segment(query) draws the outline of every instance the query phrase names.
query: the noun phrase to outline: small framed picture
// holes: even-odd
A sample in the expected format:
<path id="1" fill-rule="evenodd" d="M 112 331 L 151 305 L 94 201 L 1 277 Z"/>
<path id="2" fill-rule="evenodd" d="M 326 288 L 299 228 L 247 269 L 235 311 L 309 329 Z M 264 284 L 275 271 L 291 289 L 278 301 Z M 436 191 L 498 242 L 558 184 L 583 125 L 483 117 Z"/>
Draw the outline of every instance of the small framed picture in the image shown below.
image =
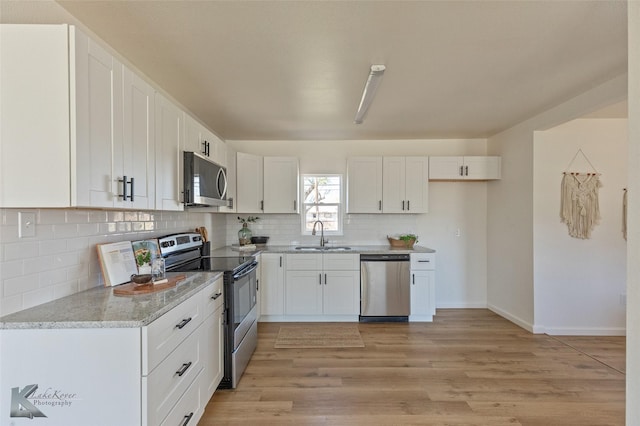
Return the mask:
<path id="1" fill-rule="evenodd" d="M 152 270 L 152 264 L 154 259 L 161 257 L 158 241 L 157 239 L 150 239 L 146 240 L 132 241 L 132 246 L 136 264 L 138 269 L 138 274 L 151 274 Z"/>

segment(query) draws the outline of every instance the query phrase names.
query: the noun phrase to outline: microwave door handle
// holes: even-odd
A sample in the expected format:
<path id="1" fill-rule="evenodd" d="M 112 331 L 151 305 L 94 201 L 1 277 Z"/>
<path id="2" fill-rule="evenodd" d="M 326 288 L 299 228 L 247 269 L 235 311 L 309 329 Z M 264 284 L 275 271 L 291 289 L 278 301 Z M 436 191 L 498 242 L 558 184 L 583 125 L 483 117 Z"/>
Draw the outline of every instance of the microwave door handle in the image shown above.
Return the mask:
<path id="1" fill-rule="evenodd" d="M 227 181 L 227 177 L 224 169 L 220 167 L 216 180 L 216 185 L 218 190 L 221 199 L 224 199 L 226 195 L 227 191 L 228 182 Z M 221 192 L 220 189 L 220 182 L 221 178 L 223 180 L 224 186 Z"/>

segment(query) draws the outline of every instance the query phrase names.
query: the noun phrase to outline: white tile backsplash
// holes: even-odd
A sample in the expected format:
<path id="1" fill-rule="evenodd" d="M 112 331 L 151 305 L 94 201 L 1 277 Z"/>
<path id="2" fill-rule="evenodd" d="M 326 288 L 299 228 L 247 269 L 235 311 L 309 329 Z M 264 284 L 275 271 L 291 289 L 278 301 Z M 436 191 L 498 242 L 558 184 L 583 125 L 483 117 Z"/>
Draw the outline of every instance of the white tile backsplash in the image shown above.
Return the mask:
<path id="1" fill-rule="evenodd" d="M 213 222 L 215 229 L 209 229 L 210 236 L 215 242 L 215 247 L 225 245 L 226 227 L 225 215 L 215 215 L 213 220 L 210 213 L 186 212 L 112 211 L 69 209 L 0 209 L 0 316 L 5 315 L 103 284 L 103 280 L 95 248 L 95 244 L 120 241 L 130 241 L 161 236 L 171 233 L 191 231 L 204 224 Z M 36 237 L 18 238 L 18 215 L 19 211 L 34 211 L 37 218 Z"/>

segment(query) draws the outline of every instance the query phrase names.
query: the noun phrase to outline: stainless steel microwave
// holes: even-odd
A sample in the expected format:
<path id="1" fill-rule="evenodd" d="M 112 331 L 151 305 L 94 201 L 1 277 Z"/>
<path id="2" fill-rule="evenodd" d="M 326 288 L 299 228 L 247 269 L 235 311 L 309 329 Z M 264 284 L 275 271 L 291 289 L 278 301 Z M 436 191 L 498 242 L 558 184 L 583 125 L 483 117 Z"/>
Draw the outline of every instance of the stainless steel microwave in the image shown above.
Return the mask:
<path id="1" fill-rule="evenodd" d="M 225 167 L 219 165 L 196 153 L 188 151 L 184 151 L 184 201 L 185 205 L 190 207 L 227 206 L 227 179 Z"/>

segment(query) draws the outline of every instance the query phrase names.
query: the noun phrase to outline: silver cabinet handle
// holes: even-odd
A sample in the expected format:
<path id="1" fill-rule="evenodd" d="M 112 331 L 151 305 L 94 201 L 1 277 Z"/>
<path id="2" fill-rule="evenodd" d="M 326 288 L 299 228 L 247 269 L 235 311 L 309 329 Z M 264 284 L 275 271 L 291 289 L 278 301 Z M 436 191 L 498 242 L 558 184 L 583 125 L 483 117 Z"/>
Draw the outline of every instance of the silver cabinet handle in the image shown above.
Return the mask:
<path id="1" fill-rule="evenodd" d="M 382 208 L 382 200 L 379 200 L 379 209 L 381 212 Z"/>
<path id="2" fill-rule="evenodd" d="M 465 166 L 465 176 L 468 176 L 468 171 L 469 167 L 467 166 Z"/>
<path id="3" fill-rule="evenodd" d="M 415 285 L 415 274 L 412 274 L 412 284 Z"/>
<path id="4" fill-rule="evenodd" d="M 460 166 L 459 175 L 462 176 L 463 176 L 463 166 Z"/>
<path id="5" fill-rule="evenodd" d="M 410 209 L 410 200 L 407 200 L 407 211 L 411 210 Z"/>
<path id="6" fill-rule="evenodd" d="M 293 211 L 295 212 L 297 209 L 297 200 L 294 200 L 293 203 Z"/>
<path id="7" fill-rule="evenodd" d="M 325 285 L 327 285 L 327 274 L 325 273 L 324 275 Z"/>
<path id="8" fill-rule="evenodd" d="M 319 273 L 319 285 L 322 285 L 322 274 Z"/>

